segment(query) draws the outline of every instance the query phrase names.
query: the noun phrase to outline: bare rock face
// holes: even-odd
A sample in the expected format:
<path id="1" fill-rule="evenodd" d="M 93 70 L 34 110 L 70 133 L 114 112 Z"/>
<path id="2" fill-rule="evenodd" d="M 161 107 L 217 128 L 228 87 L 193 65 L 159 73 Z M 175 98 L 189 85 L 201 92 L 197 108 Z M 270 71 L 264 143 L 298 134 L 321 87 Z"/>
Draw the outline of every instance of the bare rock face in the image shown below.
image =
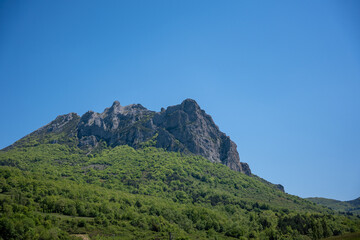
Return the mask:
<path id="1" fill-rule="evenodd" d="M 205 113 L 193 99 L 186 99 L 179 105 L 168 107 L 167 109 L 155 114 L 153 120 L 153 124 L 164 130 L 181 144 L 177 144 L 183 146 L 192 153 L 203 156 L 213 162 L 222 163 L 232 169 L 246 174 L 251 176 L 251 171 L 247 164 L 240 163 L 239 155 L 236 148 L 237 148 L 236 144 L 227 136 L 222 132 L 219 129 L 210 116 Z M 161 140 L 158 146 L 173 151 L 177 151 L 179 146 L 173 146 L 172 140 L 168 138 L 168 141 Z M 159 141 L 162 137 L 158 137 Z"/>
<path id="2" fill-rule="evenodd" d="M 181 104 L 162 109 L 161 112 L 155 112 L 148 110 L 139 104 L 134 104 L 126 106 L 121 106 L 119 102 L 115 101 L 111 107 L 106 109 L 103 113 L 97 113 L 90 111 L 84 114 L 81 118 L 77 127 L 80 147 L 95 147 L 100 140 L 105 141 L 109 146 L 128 145 L 136 148 L 141 147 L 143 143 L 155 138 L 155 147 L 162 148 L 168 151 L 175 151 L 188 152 L 203 156 L 213 162 L 221 163 L 234 170 L 251 175 L 250 167 L 245 163 L 241 163 L 239 157 L 236 144 L 227 136 L 220 131 L 210 116 L 205 113 L 193 99 L 186 99 Z"/>
<path id="3" fill-rule="evenodd" d="M 98 141 L 103 140 L 110 146 L 127 145 L 134 147 L 139 147 L 139 144 L 148 140 L 155 135 L 156 130 L 151 124 L 151 118 L 154 114 L 154 112 L 148 110 L 139 104 L 135 105 L 123 106 L 116 100 L 110 108 L 105 109 L 103 113 L 97 113 L 90 110 L 81 117 L 78 127 L 78 137 L 80 142 L 80 146 L 96 145 Z M 89 136 L 97 140 L 89 141 Z"/>

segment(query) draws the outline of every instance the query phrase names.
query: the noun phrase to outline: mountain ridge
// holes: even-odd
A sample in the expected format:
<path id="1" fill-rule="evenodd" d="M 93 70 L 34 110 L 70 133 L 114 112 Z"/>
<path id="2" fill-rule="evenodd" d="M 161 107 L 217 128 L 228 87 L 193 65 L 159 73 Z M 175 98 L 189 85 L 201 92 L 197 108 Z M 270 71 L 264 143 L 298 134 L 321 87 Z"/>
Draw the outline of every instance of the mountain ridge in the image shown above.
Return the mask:
<path id="1" fill-rule="evenodd" d="M 122 107 L 119 101 L 114 101 L 111 107 L 107 108 L 101 113 L 89 111 L 80 116 L 76 113 L 71 113 L 59 116 L 53 121 L 26 136 L 8 147 L 4 148 L 5 151 L 14 147 L 29 143 L 28 139 L 35 138 L 42 143 L 62 143 L 79 147 L 84 150 L 86 150 L 90 153 L 98 148 L 103 144 L 113 147 L 121 145 L 128 145 L 135 148 L 139 148 L 145 144 L 150 144 L 155 147 L 164 149 L 167 151 L 178 151 L 202 156 L 213 162 L 221 163 L 236 171 L 251 175 L 251 171 L 248 164 L 240 161 L 240 159 L 236 144 L 224 133 L 220 131 L 218 126 L 214 122 L 211 116 L 201 109 L 195 100 L 191 99 L 186 99 L 180 104 L 167 107 L 166 109 L 162 108 L 160 112 L 151 111 L 147 109 L 140 104 L 132 104 Z"/>

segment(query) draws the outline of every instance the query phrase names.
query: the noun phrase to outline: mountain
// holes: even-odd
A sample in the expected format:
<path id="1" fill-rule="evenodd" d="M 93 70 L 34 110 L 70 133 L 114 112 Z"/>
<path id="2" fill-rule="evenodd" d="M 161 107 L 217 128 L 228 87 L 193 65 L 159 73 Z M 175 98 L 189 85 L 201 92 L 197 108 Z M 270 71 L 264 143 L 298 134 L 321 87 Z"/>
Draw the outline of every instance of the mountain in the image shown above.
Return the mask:
<path id="1" fill-rule="evenodd" d="M 331 209 L 337 211 L 350 215 L 356 215 L 360 216 L 360 197 L 356 199 L 348 201 L 342 201 L 324 198 L 314 197 L 316 198 L 307 198 L 309 201 L 322 205 Z"/>
<path id="2" fill-rule="evenodd" d="M 184 240 L 196 239 L 319 239 L 351 232 L 360 232 L 360 219 L 356 216 L 342 214 L 299 197 L 285 193 L 281 185 L 274 185 L 251 173 L 246 164 L 240 163 L 235 144 L 216 126 L 211 118 L 192 100 L 188 99 L 180 104 L 157 112 L 150 111 L 139 105 L 121 106 L 117 101 L 102 113 L 88 112 L 81 116 L 74 113 L 58 116 L 55 120 L 0 151 L 0 239 L 134 239 Z"/>
<path id="3" fill-rule="evenodd" d="M 106 109 L 101 113 L 89 111 L 80 117 L 75 113 L 71 113 L 57 117 L 54 121 L 39 129 L 4 150 L 17 146 L 29 145 L 34 140 L 40 143 L 64 143 L 77 146 L 91 153 L 104 144 L 113 147 L 123 145 L 128 145 L 136 149 L 145 145 L 149 145 L 171 151 L 189 153 L 203 156 L 212 162 L 221 163 L 236 171 L 251 175 L 251 171 L 247 163 L 240 162 L 236 144 L 227 136 L 221 132 L 210 116 L 201 109 L 194 99 L 186 99 L 180 104 L 175 106 L 171 106 L 158 112 L 151 111 L 139 104 L 133 104 L 126 106 L 121 106 L 119 102 L 115 101 L 111 107 Z"/>

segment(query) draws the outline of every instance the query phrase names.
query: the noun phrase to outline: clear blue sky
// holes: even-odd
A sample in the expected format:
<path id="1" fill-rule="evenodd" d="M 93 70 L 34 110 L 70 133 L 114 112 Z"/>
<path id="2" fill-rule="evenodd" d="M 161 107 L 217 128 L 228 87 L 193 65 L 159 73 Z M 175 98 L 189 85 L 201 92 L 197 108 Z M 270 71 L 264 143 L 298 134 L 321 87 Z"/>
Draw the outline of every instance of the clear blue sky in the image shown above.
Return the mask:
<path id="1" fill-rule="evenodd" d="M 0 0 L 0 148 L 6 147 L 20 138 L 53 120 L 57 115 L 73 112 L 82 114 L 89 109 L 100 112 L 118 99 L 122 105 L 140 103 L 149 109 L 159 111 L 161 107 L 178 104 L 186 98 L 194 98 L 206 112 L 211 115 L 219 127 L 237 143 L 241 160 L 249 163 L 254 173 L 272 182 L 283 184 L 287 192 L 303 197 L 317 196 L 345 200 L 349 200 L 360 197 L 360 1 L 341 0 L 337 1 L 199 1 L 146 1 L 36 1 L 26 1 Z"/>

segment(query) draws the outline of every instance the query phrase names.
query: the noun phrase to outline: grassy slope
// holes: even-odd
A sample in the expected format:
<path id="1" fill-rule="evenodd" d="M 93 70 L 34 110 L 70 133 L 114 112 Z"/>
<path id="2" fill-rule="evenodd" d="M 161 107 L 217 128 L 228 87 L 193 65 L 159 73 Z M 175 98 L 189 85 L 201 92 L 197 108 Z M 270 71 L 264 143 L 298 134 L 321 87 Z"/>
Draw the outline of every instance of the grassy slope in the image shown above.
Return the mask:
<path id="1" fill-rule="evenodd" d="M 214 164 L 201 157 L 166 152 L 152 147 L 136 150 L 127 146 L 105 149 L 97 154 L 85 156 L 79 149 L 57 144 L 43 144 L 24 148 L 14 148 L 6 152 L 0 151 L 0 189 L 1 214 L 0 225 L 3 239 L 33 237 L 34 238 L 53 239 L 70 238 L 70 234 L 87 233 L 94 239 L 169 239 L 170 232 L 173 239 L 226 239 L 245 238 L 266 239 L 311 238 L 315 239 L 345 232 L 359 230 L 359 221 L 354 218 L 336 215 L 331 211 L 303 199 L 282 192 L 256 178 L 252 178 L 240 173 L 235 172 L 220 164 Z"/>

